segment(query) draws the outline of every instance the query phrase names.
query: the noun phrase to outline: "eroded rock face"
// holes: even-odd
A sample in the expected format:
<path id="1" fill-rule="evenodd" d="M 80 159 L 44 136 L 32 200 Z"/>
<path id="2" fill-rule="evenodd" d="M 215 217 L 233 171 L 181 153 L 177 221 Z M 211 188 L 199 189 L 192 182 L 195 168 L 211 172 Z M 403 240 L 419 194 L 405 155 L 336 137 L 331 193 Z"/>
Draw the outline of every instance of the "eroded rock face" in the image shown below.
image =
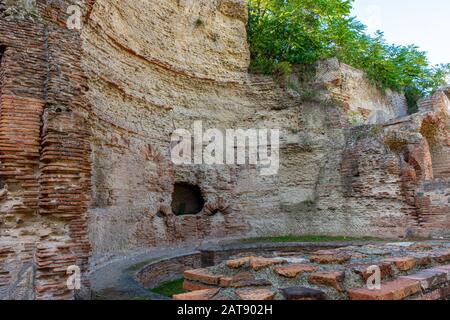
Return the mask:
<path id="1" fill-rule="evenodd" d="M 73 299 L 75 294 L 66 285 L 68 267 L 77 265 L 82 274 L 82 287 L 89 288 L 87 275 L 90 246 L 87 236 L 86 214 L 90 195 L 90 157 L 89 130 L 86 120 L 87 103 L 82 94 L 86 82 L 80 66 L 81 40 L 78 33 L 66 29 L 64 24 L 67 19 L 66 10 L 71 1 L 59 1 L 48 5 L 46 1 L 1 1 L 0 14 L 0 177 L 0 299 Z"/>

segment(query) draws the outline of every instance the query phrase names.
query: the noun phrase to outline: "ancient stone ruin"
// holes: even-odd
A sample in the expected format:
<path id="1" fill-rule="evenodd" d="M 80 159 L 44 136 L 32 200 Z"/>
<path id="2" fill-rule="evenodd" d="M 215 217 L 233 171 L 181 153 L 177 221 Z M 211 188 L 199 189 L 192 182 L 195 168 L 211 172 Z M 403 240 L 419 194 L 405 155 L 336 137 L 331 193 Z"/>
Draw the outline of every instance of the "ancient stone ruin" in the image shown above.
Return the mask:
<path id="1" fill-rule="evenodd" d="M 222 239 L 283 235 L 367 236 L 394 239 L 415 238 L 448 239 L 450 235 L 450 90 L 442 89 L 420 103 L 419 113 L 408 115 L 406 101 L 402 94 L 376 89 L 363 73 L 334 59 L 318 62 L 315 73 L 307 81 L 297 74 L 283 81 L 248 73 L 250 56 L 246 36 L 247 9 L 245 0 L 123 0 L 61 0 L 53 1 L 0 0 L 0 299 L 60 299 L 89 298 L 96 278 L 89 275 L 115 258 L 133 253 Z M 258 128 L 279 129 L 281 133 L 280 168 L 277 175 L 261 176 L 256 165 L 176 166 L 170 159 L 171 136 L 175 129 L 192 127 L 194 121 L 202 121 L 204 128 Z M 78 266 L 81 276 L 81 290 L 71 290 L 67 285 L 68 267 Z M 416 282 L 410 291 L 420 292 Z M 260 297 L 273 294 L 263 290 Z M 289 267 L 284 272 L 297 272 Z"/>
<path id="2" fill-rule="evenodd" d="M 346 300 L 441 300 L 450 296 L 450 246 L 437 243 L 392 243 L 381 245 L 351 246 L 330 250 L 319 250 L 306 255 L 300 255 L 294 252 L 275 252 L 269 257 L 260 257 L 250 256 L 236 257 L 212 268 L 189 270 L 185 271 L 183 288 L 191 292 L 174 295 L 174 300 L 284 300 Z M 374 290 L 366 286 L 367 282 L 376 285 L 370 279 L 374 267 L 379 268 L 379 274 L 383 282 L 381 289 Z"/>

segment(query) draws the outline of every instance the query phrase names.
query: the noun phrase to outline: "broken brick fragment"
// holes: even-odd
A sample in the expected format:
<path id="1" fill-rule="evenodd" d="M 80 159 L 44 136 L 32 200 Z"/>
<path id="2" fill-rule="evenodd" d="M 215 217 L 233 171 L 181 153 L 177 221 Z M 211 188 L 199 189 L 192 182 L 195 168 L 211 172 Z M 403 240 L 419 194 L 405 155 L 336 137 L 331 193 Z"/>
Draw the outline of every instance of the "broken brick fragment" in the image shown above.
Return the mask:
<path id="1" fill-rule="evenodd" d="M 266 279 L 249 279 L 247 280 L 241 280 L 231 284 L 230 287 L 236 288 L 253 287 L 260 287 L 271 286 L 272 284 L 272 282 Z"/>
<path id="2" fill-rule="evenodd" d="M 254 257 L 250 258 L 250 266 L 253 270 L 257 271 L 276 265 L 283 264 L 287 263 L 287 261 L 282 259 L 276 259 L 257 257 Z"/>
<path id="3" fill-rule="evenodd" d="M 429 270 L 424 270 L 418 273 L 402 277 L 399 279 L 407 279 L 419 281 L 423 290 L 435 289 L 447 283 L 447 276 L 446 272 L 435 269 L 427 269 Z"/>
<path id="4" fill-rule="evenodd" d="M 437 263 L 446 263 L 450 261 L 450 249 L 449 251 L 445 251 L 437 253 L 433 258 Z"/>
<path id="5" fill-rule="evenodd" d="M 210 285 L 209 285 L 199 282 L 184 280 L 183 285 L 183 289 L 187 291 L 196 291 L 208 289 L 212 289 L 214 287 Z"/>
<path id="6" fill-rule="evenodd" d="M 337 250 L 323 250 L 315 252 L 310 258 L 310 261 L 314 263 L 321 264 L 343 264 L 347 262 L 351 259 L 351 255 L 345 252 L 341 252 Z"/>
<path id="7" fill-rule="evenodd" d="M 450 281 L 450 265 L 445 265 L 441 266 L 438 266 L 432 269 L 435 270 L 436 270 L 444 272 L 447 274 L 447 280 Z"/>
<path id="8" fill-rule="evenodd" d="M 227 267 L 233 269 L 238 269 L 244 266 L 245 266 L 249 265 L 250 261 L 250 257 L 243 257 L 245 258 L 241 258 L 230 260 L 229 259 L 226 263 Z"/>
<path id="9" fill-rule="evenodd" d="M 408 246 L 408 250 L 413 251 L 429 251 L 433 249 L 433 247 L 431 245 L 423 243 L 418 243 L 413 245 L 409 247 Z"/>
<path id="10" fill-rule="evenodd" d="M 348 266 L 353 272 L 359 275 L 364 282 L 367 282 L 369 278 L 374 274 L 370 272 L 369 271 L 369 267 L 373 266 L 372 265 L 366 264 L 356 264 Z M 381 275 L 381 279 L 384 280 L 388 278 L 393 276 L 393 271 L 390 263 L 380 263 L 376 265 L 376 266 L 380 268 Z"/>

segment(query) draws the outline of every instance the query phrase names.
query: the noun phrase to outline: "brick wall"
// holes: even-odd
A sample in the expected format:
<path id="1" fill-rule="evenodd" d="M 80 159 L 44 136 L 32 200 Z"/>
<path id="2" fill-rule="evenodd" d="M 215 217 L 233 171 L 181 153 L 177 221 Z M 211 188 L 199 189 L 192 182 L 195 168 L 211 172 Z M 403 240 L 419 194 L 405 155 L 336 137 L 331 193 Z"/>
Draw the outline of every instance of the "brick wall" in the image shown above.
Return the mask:
<path id="1" fill-rule="evenodd" d="M 145 267 L 136 274 L 136 278 L 140 284 L 147 288 L 152 288 L 164 281 L 174 280 L 180 278 L 184 271 L 194 268 L 201 268 L 201 253 L 192 254 L 173 258 L 171 258 L 152 263 Z"/>
<path id="2" fill-rule="evenodd" d="M 90 194 L 89 131 L 86 120 L 86 103 L 83 99 L 85 78 L 80 67 L 80 38 L 79 33 L 65 29 L 65 8 L 74 1 L 59 1 L 56 5 L 37 0 L 35 8 L 22 7 L 20 1 L 14 5 L 1 1 L 2 6 L 7 9 L 0 13 L 0 45 L 4 50 L 0 75 L 0 175 L 3 183 L 0 204 L 0 298 L 29 299 L 72 299 L 75 293 L 66 288 L 66 270 L 69 265 L 81 266 L 85 288 L 89 285 L 86 277 L 90 248 L 86 233 L 86 212 Z"/>

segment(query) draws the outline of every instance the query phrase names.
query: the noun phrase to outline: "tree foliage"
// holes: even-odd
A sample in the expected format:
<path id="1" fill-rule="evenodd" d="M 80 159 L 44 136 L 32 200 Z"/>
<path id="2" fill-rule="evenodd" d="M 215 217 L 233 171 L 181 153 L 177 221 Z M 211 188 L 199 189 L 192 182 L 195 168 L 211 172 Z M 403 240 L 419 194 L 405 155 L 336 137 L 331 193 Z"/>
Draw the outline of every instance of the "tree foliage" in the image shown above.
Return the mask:
<path id="1" fill-rule="evenodd" d="M 398 91 L 405 90 L 408 98 L 413 102 L 445 84 L 445 80 L 450 71 L 450 64 L 435 66 L 431 66 L 425 52 L 420 51 L 417 46 L 399 46 L 386 43 L 383 33 L 379 32 L 372 36 L 366 33 L 366 27 L 351 15 L 353 0 L 249 0 L 249 13 L 248 34 L 252 57 L 251 68 L 252 72 L 268 74 L 276 72 L 290 72 L 292 65 L 310 65 L 319 60 L 335 56 L 343 62 L 365 71 L 368 75 L 379 87 L 384 89 L 388 88 Z"/>

